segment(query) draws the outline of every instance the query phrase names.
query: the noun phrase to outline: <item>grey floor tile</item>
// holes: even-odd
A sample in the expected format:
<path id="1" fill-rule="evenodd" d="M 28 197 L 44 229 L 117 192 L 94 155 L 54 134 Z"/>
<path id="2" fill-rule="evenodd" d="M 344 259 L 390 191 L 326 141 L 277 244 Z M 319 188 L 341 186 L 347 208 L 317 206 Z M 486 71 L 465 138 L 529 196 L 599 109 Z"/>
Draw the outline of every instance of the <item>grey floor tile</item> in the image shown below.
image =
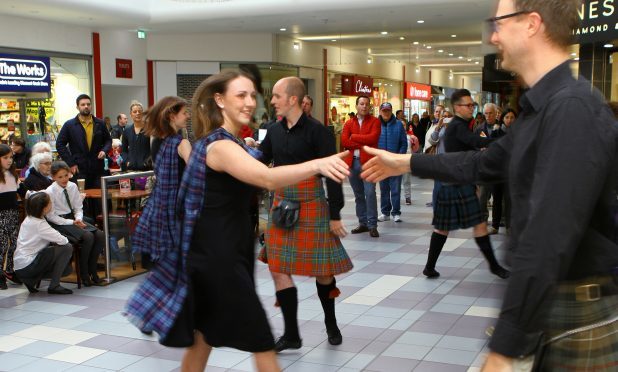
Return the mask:
<path id="1" fill-rule="evenodd" d="M 143 359 L 143 357 L 134 355 L 115 352 L 107 352 L 83 363 L 83 365 L 100 368 L 115 370 L 120 370 L 133 364 Z"/>
<path id="2" fill-rule="evenodd" d="M 0 355 L 0 365 L 3 370 L 8 371 L 15 370 L 24 366 L 31 363 L 38 361 L 39 359 L 35 357 L 18 354 L 12 353 L 4 353 Z"/>
<path id="3" fill-rule="evenodd" d="M 66 371 L 77 365 L 70 363 L 60 361 L 41 359 L 37 360 L 28 364 L 20 366 L 16 369 L 20 372 L 39 372 L 43 371 L 48 372 L 55 372 Z"/>
<path id="4" fill-rule="evenodd" d="M 144 358 L 133 364 L 124 368 L 122 372 L 142 372 L 146 371 L 151 372 L 168 372 L 173 370 L 179 367 L 179 363 L 177 362 L 166 360 L 147 357 L 148 358 Z"/>
<path id="5" fill-rule="evenodd" d="M 463 366 L 469 366 L 475 359 L 478 353 L 479 352 L 473 351 L 468 351 L 438 348 L 434 348 L 425 356 L 424 360 L 435 362 L 460 365 Z"/>
<path id="6" fill-rule="evenodd" d="M 450 364 L 439 363 L 426 361 L 423 361 L 418 364 L 414 370 L 414 372 L 429 372 L 427 371 L 436 372 L 468 372 L 468 367 L 461 366 Z"/>
<path id="7" fill-rule="evenodd" d="M 408 372 L 413 370 L 420 362 L 417 360 L 398 358 L 393 357 L 379 356 L 372 361 L 365 369 L 367 371 L 375 371 L 404 372 Z"/>
<path id="8" fill-rule="evenodd" d="M 482 349 L 485 344 L 487 343 L 487 339 L 480 339 L 454 336 L 446 335 L 439 341 L 436 347 L 447 349 L 451 349 L 467 351 L 477 352 Z"/>
<path id="9" fill-rule="evenodd" d="M 67 348 L 67 345 L 58 343 L 43 341 L 37 341 L 12 351 L 13 353 L 32 356 L 37 357 L 44 357 L 59 351 Z"/>

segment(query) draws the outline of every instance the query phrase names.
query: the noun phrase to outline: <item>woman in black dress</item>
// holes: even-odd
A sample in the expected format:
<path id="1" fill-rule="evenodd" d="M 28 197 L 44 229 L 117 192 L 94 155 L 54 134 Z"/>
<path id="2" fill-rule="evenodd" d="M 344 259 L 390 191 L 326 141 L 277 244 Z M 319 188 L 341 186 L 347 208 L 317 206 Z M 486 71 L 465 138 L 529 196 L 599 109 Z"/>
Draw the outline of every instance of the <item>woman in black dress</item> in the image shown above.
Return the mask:
<path id="1" fill-rule="evenodd" d="M 194 343 L 187 350 L 182 362 L 182 371 L 204 371 L 212 347 L 230 347 L 254 353 L 258 371 L 280 371 L 274 351 L 274 341 L 266 315 L 255 291 L 254 273 L 254 234 L 251 228 L 250 200 L 257 187 L 271 190 L 295 183 L 320 173 L 340 182 L 348 175 L 347 167 L 341 159 L 346 153 L 291 166 L 268 168 L 248 153 L 249 149 L 236 137 L 242 125 L 249 123 L 256 107 L 256 88 L 250 77 L 242 73 L 231 71 L 212 76 L 202 83 L 194 93 L 192 112 L 194 133 L 198 139 L 185 173 L 185 179 L 200 179 L 200 172 L 205 173 L 206 187 L 202 207 L 196 219 L 186 262 L 189 279 L 189 293 L 174 326 L 194 330 Z M 195 171 L 196 163 L 201 163 L 202 170 Z M 173 344 L 173 330 L 167 342 Z M 201 150 L 206 158 L 204 165 Z M 185 203 L 186 214 L 190 210 Z"/>

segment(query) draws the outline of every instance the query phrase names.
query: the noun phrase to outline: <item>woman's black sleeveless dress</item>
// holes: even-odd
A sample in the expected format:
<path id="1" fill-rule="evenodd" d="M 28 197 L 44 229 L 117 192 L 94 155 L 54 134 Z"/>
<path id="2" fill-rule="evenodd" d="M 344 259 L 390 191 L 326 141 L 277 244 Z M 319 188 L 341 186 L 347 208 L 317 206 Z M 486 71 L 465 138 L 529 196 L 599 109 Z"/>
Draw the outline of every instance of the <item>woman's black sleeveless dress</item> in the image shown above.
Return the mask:
<path id="1" fill-rule="evenodd" d="M 178 326 L 198 330 L 203 334 L 208 344 L 215 347 L 229 347 L 250 352 L 260 352 L 274 349 L 274 341 L 266 315 L 255 289 L 254 274 L 255 257 L 254 244 L 254 232 L 251 225 L 250 204 L 255 188 L 236 179 L 226 173 L 217 172 L 207 167 L 207 190 L 203 209 L 195 227 L 191 246 L 187 259 L 187 264 L 190 281 L 188 300 L 174 327 Z M 173 347 L 175 332 L 171 332 L 165 343 Z"/>

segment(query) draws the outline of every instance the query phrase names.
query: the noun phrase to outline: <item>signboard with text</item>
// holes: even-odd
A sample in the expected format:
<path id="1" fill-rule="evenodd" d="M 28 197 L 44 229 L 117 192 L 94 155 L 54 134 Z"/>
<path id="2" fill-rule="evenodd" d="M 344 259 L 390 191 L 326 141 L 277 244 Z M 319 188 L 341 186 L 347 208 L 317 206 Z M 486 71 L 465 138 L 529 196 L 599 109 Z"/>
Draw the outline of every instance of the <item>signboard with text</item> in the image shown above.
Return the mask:
<path id="1" fill-rule="evenodd" d="M 116 59 L 116 77 L 119 78 L 123 78 L 132 79 L 132 60 L 130 59 Z"/>
<path id="2" fill-rule="evenodd" d="M 431 101 L 432 99 L 431 90 L 431 86 L 417 83 L 405 82 L 405 99 L 416 100 Z"/>
<path id="3" fill-rule="evenodd" d="M 618 0 L 585 0 L 582 4 L 578 12 L 581 23 L 580 27 L 574 30 L 573 33 L 577 40 L 580 44 L 611 41 L 618 38 Z"/>
<path id="4" fill-rule="evenodd" d="M 344 75 L 341 77 L 342 95 L 353 96 L 357 96 L 364 95 L 368 96 L 372 93 L 373 83 L 373 79 L 370 77 Z"/>
<path id="5" fill-rule="evenodd" d="M 49 57 L 38 57 L 4 54 L 0 54 L 0 91 L 5 92 L 50 92 L 51 87 L 50 68 L 50 61 Z"/>

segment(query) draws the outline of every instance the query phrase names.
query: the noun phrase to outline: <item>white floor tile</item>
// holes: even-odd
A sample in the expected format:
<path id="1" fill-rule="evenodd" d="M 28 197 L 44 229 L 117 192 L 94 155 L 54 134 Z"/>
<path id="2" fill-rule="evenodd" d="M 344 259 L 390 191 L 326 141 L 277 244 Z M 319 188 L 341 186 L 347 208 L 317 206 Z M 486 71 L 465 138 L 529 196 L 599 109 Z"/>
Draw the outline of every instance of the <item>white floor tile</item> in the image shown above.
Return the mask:
<path id="1" fill-rule="evenodd" d="M 492 318 L 498 318 L 501 309 L 489 307 L 475 306 L 471 306 L 465 313 L 464 315 L 483 317 Z"/>
<path id="2" fill-rule="evenodd" d="M 0 336 L 0 352 L 9 352 L 17 349 L 32 343 L 36 342 L 36 340 L 32 339 L 15 336 L 7 335 L 9 336 Z"/>
<path id="3" fill-rule="evenodd" d="M 47 356 L 44 358 L 48 359 L 66 362 L 71 363 L 80 364 L 88 360 L 98 356 L 106 352 L 106 350 L 85 347 L 77 346 L 70 346 L 65 349 Z"/>

